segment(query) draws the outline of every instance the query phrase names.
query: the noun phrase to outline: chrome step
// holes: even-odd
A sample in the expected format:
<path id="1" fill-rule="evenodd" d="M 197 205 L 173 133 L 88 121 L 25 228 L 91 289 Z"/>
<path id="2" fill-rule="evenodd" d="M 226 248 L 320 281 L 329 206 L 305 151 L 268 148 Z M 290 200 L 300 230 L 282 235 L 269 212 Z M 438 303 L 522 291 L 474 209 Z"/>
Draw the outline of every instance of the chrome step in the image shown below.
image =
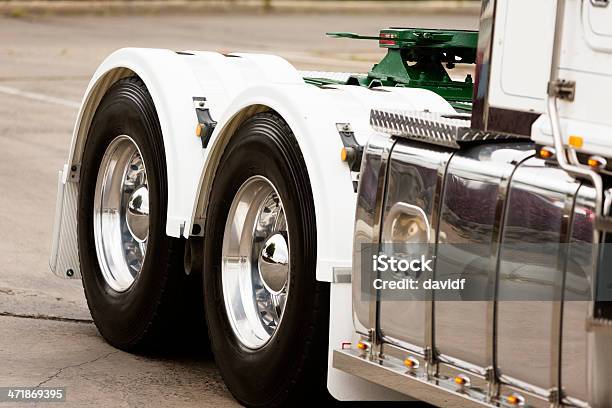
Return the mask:
<path id="1" fill-rule="evenodd" d="M 361 352 L 353 349 L 343 349 L 333 351 L 333 367 L 342 371 L 394 390 L 416 399 L 442 407 L 471 407 L 478 408 L 500 406 L 496 404 L 486 403 L 484 390 L 468 390 L 464 387 L 456 384 L 453 378 L 442 378 L 434 377 L 428 380 L 423 374 L 414 374 L 409 371 L 401 360 L 387 355 L 383 360 L 372 361 Z"/>

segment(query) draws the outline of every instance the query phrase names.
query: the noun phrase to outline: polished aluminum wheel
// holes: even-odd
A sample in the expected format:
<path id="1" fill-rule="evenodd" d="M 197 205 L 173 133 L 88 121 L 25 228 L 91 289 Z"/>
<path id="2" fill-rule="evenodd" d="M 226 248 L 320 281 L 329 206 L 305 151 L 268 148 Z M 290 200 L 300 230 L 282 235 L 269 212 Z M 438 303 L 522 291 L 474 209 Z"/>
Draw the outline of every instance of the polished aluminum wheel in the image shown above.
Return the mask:
<path id="1" fill-rule="evenodd" d="M 94 234 L 97 257 L 104 279 L 113 290 L 120 292 L 128 290 L 136 280 L 142 268 L 146 252 L 149 228 L 149 197 L 146 170 L 141 153 L 133 139 L 124 134 L 115 138 L 107 148 L 102 159 L 97 179 L 94 201 Z"/>
<path id="2" fill-rule="evenodd" d="M 236 336 L 245 347 L 252 349 L 258 349 L 266 345 L 274 335 L 282 319 L 289 289 L 290 269 L 290 256 L 289 233 L 283 204 L 273 184 L 267 179 L 261 176 L 254 176 L 245 181 L 236 194 L 231 205 L 225 227 L 222 250 L 222 283 L 225 306 L 230 324 Z"/>

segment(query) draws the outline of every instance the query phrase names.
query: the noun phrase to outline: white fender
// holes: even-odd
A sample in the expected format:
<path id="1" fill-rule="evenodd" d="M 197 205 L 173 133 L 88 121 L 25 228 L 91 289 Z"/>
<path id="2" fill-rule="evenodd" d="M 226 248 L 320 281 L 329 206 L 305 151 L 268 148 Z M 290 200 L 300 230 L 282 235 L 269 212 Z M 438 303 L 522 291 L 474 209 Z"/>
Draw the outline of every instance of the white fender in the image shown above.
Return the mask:
<path id="1" fill-rule="evenodd" d="M 190 211 L 191 204 L 195 198 L 192 186 L 198 182 L 199 173 L 192 171 L 201 167 L 203 160 L 200 142 L 194 135 L 194 127 L 197 120 L 192 99 L 202 93 L 199 83 L 193 72 L 180 56 L 170 50 L 125 48 L 116 51 L 107 58 L 96 71 L 86 91 L 78 117 L 70 147 L 69 165 L 80 163 L 82 153 L 90 123 L 101 98 L 110 86 L 120 78 L 136 74 L 144 81 L 154 101 L 162 130 L 166 156 L 168 180 L 168 213 L 166 233 L 171 236 L 179 236 L 184 219 L 181 215 Z"/>
<path id="2" fill-rule="evenodd" d="M 136 74 L 144 81 L 155 104 L 163 134 L 168 178 L 168 205 L 166 233 L 172 237 L 189 236 L 194 222 L 203 218 L 216 165 L 225 145 L 239 124 L 240 114 L 246 111 L 275 110 L 288 123 L 295 135 L 305 160 L 312 187 L 317 223 L 317 279 L 331 282 L 334 267 L 350 267 L 351 261 L 355 198 L 349 168 L 339 159 L 342 146 L 336 123 L 350 123 L 360 144 L 366 143 L 372 131 L 369 125 L 369 110 L 374 107 L 382 107 L 445 112 L 455 112 L 448 103 L 432 92 L 420 89 L 380 88 L 373 90 L 355 86 L 333 86 L 321 88 L 305 83 L 297 70 L 284 59 L 273 55 L 235 53 L 227 56 L 218 53 L 196 51 L 179 54 L 170 50 L 127 48 L 112 53 L 96 71 L 86 91 L 72 139 L 68 165 L 79 164 L 90 123 L 101 98 L 111 85 L 120 78 Z M 206 106 L 218 124 L 206 150 L 195 135 L 197 118 L 192 97 L 206 97 Z"/>
<path id="3" fill-rule="evenodd" d="M 223 129 L 229 125 L 238 113 L 252 106 L 262 106 L 275 111 L 284 119 L 292 130 L 300 147 L 308 172 L 312 189 L 317 223 L 317 279 L 330 281 L 333 266 L 350 267 L 355 203 L 355 198 L 349 169 L 340 159 L 340 151 L 343 146 L 335 123 L 348 122 L 350 118 L 334 105 L 335 98 L 329 93 L 321 92 L 318 88 L 302 83 L 297 84 L 262 84 L 249 87 L 239 94 L 228 107 L 211 139 L 212 149 L 218 146 L 222 149 L 227 140 L 220 140 L 231 136 L 224 133 Z M 207 201 L 207 195 L 216 163 L 212 161 L 206 163 L 200 182 L 203 193 L 199 198 Z"/>

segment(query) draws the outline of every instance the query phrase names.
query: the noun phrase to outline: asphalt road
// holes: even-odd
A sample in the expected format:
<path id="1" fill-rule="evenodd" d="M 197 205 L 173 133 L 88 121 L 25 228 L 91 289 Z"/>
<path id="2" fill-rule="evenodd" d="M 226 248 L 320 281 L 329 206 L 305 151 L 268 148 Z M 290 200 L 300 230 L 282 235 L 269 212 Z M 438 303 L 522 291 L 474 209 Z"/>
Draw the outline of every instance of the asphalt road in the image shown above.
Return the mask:
<path id="1" fill-rule="evenodd" d="M 277 14 L 241 15 L 218 14 L 181 16 L 97 16 L 0 18 L 0 232 L 0 386 L 67 386 L 67 406 L 81 407 L 88 406 L 228 406 L 236 404 L 224 386 L 212 360 L 195 350 L 179 356 L 147 357 L 130 355 L 116 350 L 105 344 L 90 320 L 80 282 L 56 278 L 49 272 L 48 260 L 55 201 L 57 172 L 65 161 L 79 101 L 92 73 L 105 56 L 118 48 L 129 46 L 156 47 L 183 50 L 253 51 L 274 53 L 285 57 L 301 69 L 364 71 L 382 54 L 372 42 L 325 39 L 325 31 L 353 31 L 370 34 L 389 26 L 410 26 L 476 29 L 477 16 L 427 15 L 281 15 Z"/>

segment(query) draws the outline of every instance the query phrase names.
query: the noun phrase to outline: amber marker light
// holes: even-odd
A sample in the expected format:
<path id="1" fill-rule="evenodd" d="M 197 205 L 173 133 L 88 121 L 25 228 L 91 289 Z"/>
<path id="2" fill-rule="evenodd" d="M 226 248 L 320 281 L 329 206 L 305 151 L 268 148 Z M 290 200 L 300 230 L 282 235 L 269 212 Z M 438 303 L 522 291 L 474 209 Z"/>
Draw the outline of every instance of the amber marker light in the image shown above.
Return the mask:
<path id="1" fill-rule="evenodd" d="M 345 162 L 348 160 L 348 152 L 346 148 L 344 146 L 341 150 L 341 159 L 344 163 Z"/>
<path id="2" fill-rule="evenodd" d="M 607 163 L 606 159 L 600 156 L 590 156 L 587 162 L 588 164 L 591 168 L 600 169 L 605 167 Z"/>
<path id="3" fill-rule="evenodd" d="M 469 385 L 469 380 L 466 376 L 462 375 L 459 375 L 454 377 L 454 382 L 458 385 L 464 386 L 465 385 Z"/>
<path id="4" fill-rule="evenodd" d="M 539 154 L 541 158 L 545 159 L 549 159 L 553 157 L 555 152 L 553 151 L 555 150 L 549 147 L 543 147 L 539 150 Z"/>
<path id="5" fill-rule="evenodd" d="M 511 394 L 506 397 L 506 402 L 511 405 L 515 405 L 516 406 L 521 405 L 524 403 L 524 399 L 520 396 L 515 394 Z"/>
<path id="6" fill-rule="evenodd" d="M 360 342 L 357 343 L 357 348 L 360 350 L 364 351 L 368 349 L 368 345 L 365 343 L 360 341 Z"/>
<path id="7" fill-rule="evenodd" d="M 583 145 L 583 138 L 580 136 L 574 135 L 570 135 L 569 138 L 568 143 L 569 141 L 569 145 L 575 148 L 581 148 Z"/>
<path id="8" fill-rule="evenodd" d="M 412 369 L 418 368 L 419 364 L 417 360 L 412 357 L 409 356 L 404 359 L 404 364 L 407 368 Z"/>
<path id="9" fill-rule="evenodd" d="M 202 126 L 199 122 L 196 127 L 196 129 L 195 133 L 197 137 L 201 137 L 202 131 Z"/>

